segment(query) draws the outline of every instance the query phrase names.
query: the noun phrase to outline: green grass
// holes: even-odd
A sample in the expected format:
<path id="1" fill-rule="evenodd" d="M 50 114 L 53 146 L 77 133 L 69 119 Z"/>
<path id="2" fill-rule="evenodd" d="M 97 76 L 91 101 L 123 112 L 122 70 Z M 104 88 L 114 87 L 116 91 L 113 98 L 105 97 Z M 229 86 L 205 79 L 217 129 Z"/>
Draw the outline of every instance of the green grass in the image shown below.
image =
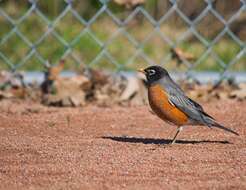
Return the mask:
<path id="1" fill-rule="evenodd" d="M 85 27 L 69 13 L 54 27 L 57 32 L 71 47 L 73 51 L 73 55 L 81 60 L 81 64 L 90 64 L 103 48 L 97 43 L 87 31 L 75 41 L 76 37 Z M 140 44 L 140 47 L 147 56 L 158 64 L 162 61 L 164 57 L 168 55 L 170 48 L 157 34 L 144 43 L 142 43 L 148 33 L 155 29 L 145 19 L 141 24 L 131 23 L 127 27 L 127 32 L 133 35 Z M 124 66 L 133 55 L 137 49 L 129 42 L 125 36 L 120 34 L 115 37 L 105 48 L 119 64 Z M 30 48 L 16 35 L 12 35 L 4 44 L 0 46 L 0 51 L 17 66 L 29 52 Z M 66 52 L 67 48 L 50 33 L 46 39 L 37 45 L 36 49 L 42 56 L 53 64 L 58 62 L 62 55 Z M 22 23 L 18 25 L 18 29 L 33 43 L 36 43 L 38 39 L 42 36 L 47 29 L 47 26 L 37 15 L 33 14 Z M 97 19 L 95 23 L 90 26 L 90 29 L 97 38 L 103 42 L 107 42 L 111 35 L 117 31 L 117 26 L 109 19 L 106 14 Z M 214 45 L 213 49 L 223 61 L 227 64 L 235 57 L 241 48 L 230 38 L 225 37 Z M 197 41 L 192 42 L 184 41 L 177 45 L 187 52 L 192 53 L 198 60 L 207 49 L 201 43 Z M 195 67 L 195 70 L 202 71 L 220 71 L 220 66 L 209 54 L 200 64 Z M 34 55 L 19 69 L 26 70 L 43 70 L 42 64 Z M 163 25 L 160 30 L 166 33 L 170 38 L 175 39 L 180 36 L 184 29 L 179 29 L 165 25 Z M 100 68 L 115 69 L 115 66 L 111 63 L 105 55 L 97 61 L 95 67 Z M 4 20 L 3 17 L 0 17 L 0 40 L 11 30 L 11 25 Z M 125 69 L 133 69 L 148 65 L 142 57 L 138 57 L 132 60 L 131 65 L 126 66 Z M 230 69 L 234 71 L 246 71 L 246 57 L 244 56 Z M 71 54 L 66 58 L 66 69 L 76 69 L 79 67 Z M 6 64 L 5 66 L 4 61 L 0 56 L 0 69 L 7 69 Z M 178 66 L 172 61 L 165 67 L 172 69 Z"/>

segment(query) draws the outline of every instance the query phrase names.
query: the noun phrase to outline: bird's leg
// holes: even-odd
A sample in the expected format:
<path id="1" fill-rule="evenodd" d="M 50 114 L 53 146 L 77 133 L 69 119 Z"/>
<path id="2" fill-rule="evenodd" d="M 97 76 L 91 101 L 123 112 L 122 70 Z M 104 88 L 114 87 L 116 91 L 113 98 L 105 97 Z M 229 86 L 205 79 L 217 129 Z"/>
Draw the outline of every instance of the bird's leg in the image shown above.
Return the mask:
<path id="1" fill-rule="evenodd" d="M 178 129 L 171 143 L 172 144 L 174 144 L 176 141 L 176 139 L 180 131 L 182 131 L 183 127 L 181 126 L 179 127 L 178 128 Z"/>

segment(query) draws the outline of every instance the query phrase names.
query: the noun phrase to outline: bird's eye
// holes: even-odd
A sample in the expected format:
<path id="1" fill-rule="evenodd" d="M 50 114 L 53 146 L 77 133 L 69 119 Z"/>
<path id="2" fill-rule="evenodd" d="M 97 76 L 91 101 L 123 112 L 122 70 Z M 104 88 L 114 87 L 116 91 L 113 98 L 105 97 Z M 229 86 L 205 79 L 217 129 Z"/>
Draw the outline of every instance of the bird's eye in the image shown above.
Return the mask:
<path id="1" fill-rule="evenodd" d="M 148 73 L 150 74 L 148 75 L 153 75 L 157 72 L 155 70 L 151 69 L 150 69 Z"/>

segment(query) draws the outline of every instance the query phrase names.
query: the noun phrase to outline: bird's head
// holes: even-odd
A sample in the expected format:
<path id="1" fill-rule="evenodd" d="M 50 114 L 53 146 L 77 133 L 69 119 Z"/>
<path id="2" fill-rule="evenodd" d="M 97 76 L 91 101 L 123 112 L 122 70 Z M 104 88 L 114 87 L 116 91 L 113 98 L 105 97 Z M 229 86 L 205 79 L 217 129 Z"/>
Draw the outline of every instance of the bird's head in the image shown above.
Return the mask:
<path id="1" fill-rule="evenodd" d="M 159 80 L 166 77 L 169 77 L 169 75 L 167 71 L 165 69 L 160 66 L 152 66 L 148 67 L 144 69 L 140 69 L 137 71 L 144 73 L 146 77 L 149 84 L 150 84 Z"/>

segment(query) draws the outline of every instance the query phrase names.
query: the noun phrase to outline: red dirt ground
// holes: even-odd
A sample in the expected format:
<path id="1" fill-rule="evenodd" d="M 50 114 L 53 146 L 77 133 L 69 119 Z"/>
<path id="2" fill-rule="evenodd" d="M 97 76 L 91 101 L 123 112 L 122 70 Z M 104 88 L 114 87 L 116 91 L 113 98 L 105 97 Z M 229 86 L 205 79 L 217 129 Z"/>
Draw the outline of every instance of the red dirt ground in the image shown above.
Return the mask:
<path id="1" fill-rule="evenodd" d="M 239 137 L 217 129 L 211 130 L 205 127 L 187 127 L 180 135 L 176 145 L 167 145 L 175 133 L 176 128 L 164 123 L 155 116 L 150 113 L 148 106 L 130 107 L 110 107 L 106 108 L 89 106 L 84 108 L 50 108 L 29 102 L 24 102 L 5 100 L 0 102 L 0 189 L 137 189 L 246 189 L 246 102 L 221 101 L 203 104 L 205 109 L 219 121 L 223 124 L 241 133 Z"/>

